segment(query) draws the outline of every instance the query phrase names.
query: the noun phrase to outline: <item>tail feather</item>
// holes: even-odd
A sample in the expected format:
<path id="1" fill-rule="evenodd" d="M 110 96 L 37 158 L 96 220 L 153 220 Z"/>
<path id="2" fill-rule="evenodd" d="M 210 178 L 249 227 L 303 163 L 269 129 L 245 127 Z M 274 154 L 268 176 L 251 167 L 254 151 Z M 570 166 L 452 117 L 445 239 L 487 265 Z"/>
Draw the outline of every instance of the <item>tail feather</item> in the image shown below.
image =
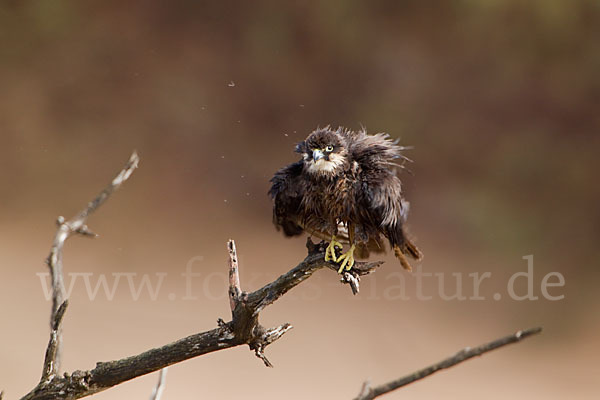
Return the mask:
<path id="1" fill-rule="evenodd" d="M 411 242 L 406 238 L 401 245 L 394 245 L 393 247 L 394 253 L 396 257 L 400 262 L 403 268 L 409 271 L 412 271 L 412 268 L 405 255 L 409 255 L 410 256 L 417 261 L 422 259 L 423 256 L 419 249 Z"/>

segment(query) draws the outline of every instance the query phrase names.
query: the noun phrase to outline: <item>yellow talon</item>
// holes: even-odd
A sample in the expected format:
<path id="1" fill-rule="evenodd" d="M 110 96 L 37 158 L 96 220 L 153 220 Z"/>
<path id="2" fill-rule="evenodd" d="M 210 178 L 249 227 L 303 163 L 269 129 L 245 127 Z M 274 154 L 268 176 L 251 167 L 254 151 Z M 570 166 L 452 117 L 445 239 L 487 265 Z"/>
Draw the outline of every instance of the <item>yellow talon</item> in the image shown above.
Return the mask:
<path id="1" fill-rule="evenodd" d="M 337 262 L 337 258 L 335 250 L 336 247 L 342 249 L 343 245 L 339 242 L 336 240 L 335 236 L 332 236 L 332 238 L 325 252 L 325 258 L 324 256 L 325 261 L 330 261 Z"/>
<path id="2" fill-rule="evenodd" d="M 342 261 L 341 265 L 338 271 L 339 275 L 340 274 L 345 270 L 343 269 L 350 270 L 354 264 L 354 260 L 353 253 L 355 249 L 355 245 L 353 244 L 352 244 L 349 250 L 338 258 L 337 261 Z"/>

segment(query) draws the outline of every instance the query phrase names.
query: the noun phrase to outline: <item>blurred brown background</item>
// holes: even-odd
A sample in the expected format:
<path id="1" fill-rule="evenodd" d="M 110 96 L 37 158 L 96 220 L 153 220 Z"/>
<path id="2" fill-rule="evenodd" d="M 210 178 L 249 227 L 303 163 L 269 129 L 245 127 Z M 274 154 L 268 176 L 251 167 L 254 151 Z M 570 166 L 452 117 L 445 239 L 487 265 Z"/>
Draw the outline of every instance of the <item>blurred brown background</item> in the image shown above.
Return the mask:
<path id="1" fill-rule="evenodd" d="M 363 291 L 354 299 L 331 271 L 320 272 L 262 314 L 265 326 L 291 322 L 296 328 L 266 351 L 275 368 L 267 370 L 246 347 L 218 352 L 171 367 L 163 399 L 234 398 L 353 398 L 366 378 L 378 384 L 422 367 L 458 351 L 525 327 L 543 325 L 544 335 L 479 358 L 387 396 L 391 398 L 590 399 L 597 397 L 600 316 L 598 295 L 600 220 L 597 176 L 600 145 L 600 4 L 596 1 L 482 1 L 426 2 L 416 1 L 238 2 L 3 1 L 0 5 L 0 229 L 1 301 L 0 386 L 9 398 L 18 398 L 37 383 L 47 340 L 49 308 L 37 273 L 43 273 L 58 215 L 72 216 L 114 176 L 135 148 L 143 160 L 130 181 L 88 221 L 100 239 L 73 238 L 66 246 L 65 273 L 91 273 L 91 280 L 117 273 L 151 274 L 167 273 L 155 301 L 145 290 L 135 301 L 124 279 L 110 301 L 102 290 L 91 300 L 81 277 L 75 282 L 65 322 L 64 369 L 92 369 L 94 362 L 124 357 L 215 326 L 217 317 L 229 317 L 225 286 L 227 238 L 237 239 L 244 289 L 253 290 L 294 266 L 305 256 L 304 239 L 284 239 L 272 226 L 267 180 L 278 167 L 297 159 L 292 147 L 320 124 L 388 132 L 414 148 L 410 153 L 413 175 L 403 174 L 408 199 L 412 202 L 410 229 L 424 253 L 423 272 L 444 273 L 447 293 L 455 291 L 451 273 L 462 273 L 464 294 L 472 295 L 470 273 L 492 272 L 479 293 L 487 300 L 443 301 L 438 294 L 438 281 L 430 277 L 422 289 L 434 299 L 422 302 L 415 298 L 415 279 L 391 258 L 379 272 L 363 280 Z M 527 268 L 523 256 L 533 254 L 535 301 L 511 301 L 505 292 L 510 276 Z M 95 396 L 99 399 L 147 398 L 156 380 L 154 373 Z M 555 271 L 564 275 L 566 286 L 549 289 L 565 299 L 552 302 L 541 297 L 540 284 L 545 274 Z M 193 297 L 187 300 L 183 273 L 189 260 L 194 260 Z M 408 300 L 399 299 L 397 285 L 404 278 Z M 526 292 L 526 281 L 518 280 L 517 293 Z"/>

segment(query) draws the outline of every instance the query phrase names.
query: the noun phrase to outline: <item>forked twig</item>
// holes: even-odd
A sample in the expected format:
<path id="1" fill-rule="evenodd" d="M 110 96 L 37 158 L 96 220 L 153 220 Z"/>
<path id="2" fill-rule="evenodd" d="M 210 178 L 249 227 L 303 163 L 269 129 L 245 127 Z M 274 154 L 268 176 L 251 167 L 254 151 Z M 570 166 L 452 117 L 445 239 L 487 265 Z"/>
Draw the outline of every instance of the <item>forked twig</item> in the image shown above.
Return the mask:
<path id="1" fill-rule="evenodd" d="M 85 208 L 74 217 L 67 221 L 62 216 L 57 218 L 58 228 L 51 247 L 50 253 L 46 260 L 48 266 L 50 270 L 52 286 L 52 306 L 50 320 L 51 330 L 54 337 L 50 342 L 54 348 L 45 354 L 51 358 L 46 359 L 42 379 L 47 379 L 50 374 L 58 373 L 60 369 L 60 364 L 62 344 L 62 330 L 60 326 L 61 317 L 56 317 L 65 301 L 65 291 L 63 275 L 63 266 L 62 262 L 64 245 L 67 239 L 74 233 L 92 237 L 98 236 L 89 230 L 86 224 L 88 218 L 99 206 L 103 204 L 114 191 L 118 189 L 137 167 L 140 159 L 134 150 L 125 166 L 102 192 L 87 204 Z M 59 321 L 58 328 L 54 330 L 55 321 Z"/>

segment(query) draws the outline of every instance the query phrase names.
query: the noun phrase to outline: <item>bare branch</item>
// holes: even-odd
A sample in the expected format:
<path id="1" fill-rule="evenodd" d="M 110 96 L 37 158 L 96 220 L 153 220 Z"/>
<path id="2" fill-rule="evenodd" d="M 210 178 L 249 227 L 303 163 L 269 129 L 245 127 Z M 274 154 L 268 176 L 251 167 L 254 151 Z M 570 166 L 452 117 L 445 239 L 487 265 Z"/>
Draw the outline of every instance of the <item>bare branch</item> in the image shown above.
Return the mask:
<path id="1" fill-rule="evenodd" d="M 150 400 L 160 400 L 162 396 L 162 394 L 166 385 L 166 377 L 168 368 L 164 368 L 160 370 L 159 374 L 159 378 L 156 386 L 153 390 L 153 391 L 150 397 Z"/>
<path id="2" fill-rule="evenodd" d="M 449 368 L 455 365 L 472 358 L 509 344 L 516 343 L 526 338 L 539 333 L 543 330 L 540 327 L 519 331 L 511 335 L 503 337 L 493 341 L 474 348 L 465 348 L 454 355 L 437 363 L 406 376 L 390 382 L 381 385 L 374 388 L 370 388 L 368 382 L 364 383 L 359 396 L 354 400 L 370 400 L 427 377 L 440 370 Z"/>
<path id="3" fill-rule="evenodd" d="M 265 348 L 280 338 L 293 327 L 287 323 L 275 328 L 266 329 L 258 323 L 258 316 L 260 311 L 309 277 L 317 270 L 327 268 L 337 272 L 338 265 L 324 260 L 324 243 L 315 245 L 308 241 L 309 255 L 298 265 L 272 282 L 254 292 L 240 295 L 235 307 L 232 320 L 228 322 L 219 319 L 217 328 L 209 331 L 192 335 L 161 347 L 149 350 L 143 353 L 116 361 L 99 362 L 94 369 L 86 371 L 78 371 L 62 376 L 56 376 L 49 382 L 42 382 L 22 399 L 24 400 L 77 399 L 91 395 L 140 376 L 157 371 L 170 365 L 205 354 L 245 344 L 268 366 L 272 366 L 264 353 Z M 379 263 L 356 263 L 356 275 L 363 274 L 374 270 Z"/>
<path id="4" fill-rule="evenodd" d="M 265 307 L 271 304 L 288 291 L 311 276 L 316 270 L 326 267 L 337 272 L 339 265 L 332 263 L 323 261 L 325 248 L 328 243 L 322 242 L 314 244 L 309 238 L 306 243 L 309 253 L 308 257 L 301 263 L 297 267 L 282 275 L 273 282 L 254 292 L 247 294 L 247 303 L 252 305 L 254 311 L 258 314 Z M 358 287 L 359 277 L 370 273 L 383 264 L 380 260 L 375 262 L 356 262 L 353 267 L 349 272 L 356 279 L 356 294 L 358 291 Z M 342 279 L 342 283 L 353 283 Z"/>
<path id="5" fill-rule="evenodd" d="M 63 217 L 58 217 L 57 221 L 58 229 L 53 241 L 50 252 L 46 262 L 50 270 L 52 285 L 52 307 L 50 319 L 51 329 L 52 331 L 59 309 L 64 302 L 64 296 L 65 290 L 64 285 L 62 260 L 64 245 L 66 241 L 74 232 L 86 236 L 95 237 L 97 235 L 89 230 L 86 225 L 87 217 L 95 211 L 114 191 L 118 189 L 137 167 L 140 159 L 134 150 L 125 167 L 120 172 L 102 192 L 95 198 L 77 215 L 68 221 Z M 55 346 L 51 352 L 52 360 L 47 360 L 52 366 L 52 373 L 57 373 L 60 369 L 60 357 L 62 345 L 62 332 L 60 326 L 56 333 L 56 339 L 53 346 Z M 43 374 L 47 372 L 45 363 L 45 368 Z"/>

